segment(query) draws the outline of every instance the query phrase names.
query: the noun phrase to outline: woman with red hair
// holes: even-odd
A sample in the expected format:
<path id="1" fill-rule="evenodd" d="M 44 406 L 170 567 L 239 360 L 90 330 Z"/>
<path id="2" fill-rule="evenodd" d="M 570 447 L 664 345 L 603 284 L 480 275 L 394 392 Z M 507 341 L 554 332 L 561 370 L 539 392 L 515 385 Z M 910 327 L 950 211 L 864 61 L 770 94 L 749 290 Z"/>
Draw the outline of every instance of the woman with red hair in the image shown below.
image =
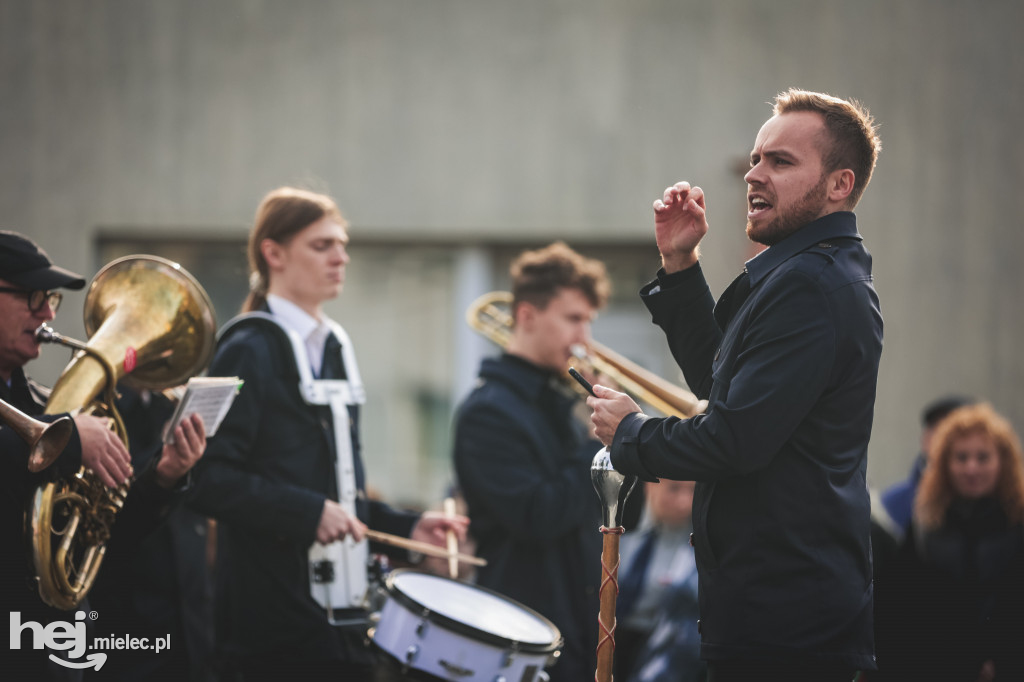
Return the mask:
<path id="1" fill-rule="evenodd" d="M 916 679 L 962 681 L 1024 680 L 1024 462 L 1020 442 L 1010 423 L 985 402 L 955 410 L 939 424 L 930 446 L 928 463 L 915 502 L 913 526 L 891 575 L 879 577 L 880 599 L 878 603 L 879 675 L 870 679 Z"/>

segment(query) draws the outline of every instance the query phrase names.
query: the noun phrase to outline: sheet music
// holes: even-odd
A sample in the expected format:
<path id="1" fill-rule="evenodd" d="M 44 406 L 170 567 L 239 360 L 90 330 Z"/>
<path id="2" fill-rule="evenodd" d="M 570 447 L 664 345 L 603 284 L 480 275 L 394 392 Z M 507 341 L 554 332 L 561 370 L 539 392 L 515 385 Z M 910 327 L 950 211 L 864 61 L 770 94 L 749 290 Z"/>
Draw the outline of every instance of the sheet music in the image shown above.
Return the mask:
<path id="1" fill-rule="evenodd" d="M 193 414 L 198 414 L 203 418 L 207 439 L 215 434 L 244 382 L 237 377 L 192 377 L 187 384 L 173 416 L 164 429 L 164 444 L 172 444 L 174 440 L 173 432 L 180 422 Z"/>

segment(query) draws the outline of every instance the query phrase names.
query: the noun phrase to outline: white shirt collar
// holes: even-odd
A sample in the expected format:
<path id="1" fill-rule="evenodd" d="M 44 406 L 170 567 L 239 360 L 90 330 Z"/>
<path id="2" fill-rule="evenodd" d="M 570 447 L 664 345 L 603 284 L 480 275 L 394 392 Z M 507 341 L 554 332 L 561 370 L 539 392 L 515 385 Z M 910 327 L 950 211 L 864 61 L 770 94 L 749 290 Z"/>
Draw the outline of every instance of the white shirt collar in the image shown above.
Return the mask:
<path id="1" fill-rule="evenodd" d="M 314 374 L 319 375 L 322 364 L 324 344 L 330 330 L 326 323 L 311 316 L 304 310 L 289 300 L 274 294 L 268 294 L 266 298 L 268 307 L 271 313 L 287 326 L 297 332 L 306 343 L 307 351 Z"/>
<path id="2" fill-rule="evenodd" d="M 321 325 L 320 321 L 310 315 L 300 307 L 291 301 L 274 294 L 268 294 L 266 298 L 268 307 L 273 315 L 277 317 L 290 328 L 297 332 L 303 339 L 307 338 L 312 331 Z"/>

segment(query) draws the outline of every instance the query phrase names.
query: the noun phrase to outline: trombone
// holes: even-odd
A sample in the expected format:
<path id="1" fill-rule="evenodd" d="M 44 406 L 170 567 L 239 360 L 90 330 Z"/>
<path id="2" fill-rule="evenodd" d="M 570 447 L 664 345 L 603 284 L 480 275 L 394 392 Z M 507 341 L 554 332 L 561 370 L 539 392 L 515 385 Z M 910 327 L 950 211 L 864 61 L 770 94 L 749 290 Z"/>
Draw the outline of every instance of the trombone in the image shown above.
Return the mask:
<path id="1" fill-rule="evenodd" d="M 596 341 L 590 341 L 588 349 L 578 346 L 573 350 L 576 357 L 590 365 L 594 371 L 609 376 L 636 400 L 646 403 L 663 414 L 686 419 L 703 412 L 707 404 L 691 393 L 663 379 Z M 511 339 L 513 317 L 509 310 L 513 294 L 503 291 L 495 291 L 482 295 L 467 308 L 466 319 L 469 326 L 504 349 Z"/>

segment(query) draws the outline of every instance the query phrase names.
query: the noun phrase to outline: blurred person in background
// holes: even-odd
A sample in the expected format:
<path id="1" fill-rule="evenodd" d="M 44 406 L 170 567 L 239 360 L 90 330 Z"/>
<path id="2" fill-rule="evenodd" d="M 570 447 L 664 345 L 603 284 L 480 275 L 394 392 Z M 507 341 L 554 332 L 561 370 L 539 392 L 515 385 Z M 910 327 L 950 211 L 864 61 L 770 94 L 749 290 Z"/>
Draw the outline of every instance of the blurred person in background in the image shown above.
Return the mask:
<path id="1" fill-rule="evenodd" d="M 902 544 L 911 524 L 914 501 L 919 483 L 927 462 L 927 454 L 933 434 L 943 418 L 956 408 L 975 403 L 973 399 L 964 396 L 948 395 L 928 403 L 923 409 L 921 416 L 920 449 L 906 478 L 880 491 L 872 489 L 871 528 L 873 571 L 875 575 L 883 574 Z"/>
<path id="2" fill-rule="evenodd" d="M 694 481 L 664 481 L 643 483 L 646 502 L 637 530 L 623 534 L 621 542 L 615 655 L 615 678 L 629 682 L 697 682 L 704 679 L 705 667 L 699 656 L 697 573 L 693 549 L 690 543 Z"/>
<path id="3" fill-rule="evenodd" d="M 90 593 L 90 602 L 101 616 L 95 621 L 96 635 L 146 637 L 152 642 L 161 637 L 169 637 L 170 647 L 158 652 L 151 648 L 119 651 L 110 655 L 100 672 L 90 674 L 90 679 L 130 682 L 137 680 L 173 680 L 183 682 L 207 682 L 212 679 L 213 625 L 212 586 L 207 554 L 209 537 L 207 519 L 183 503 L 170 510 L 164 522 L 136 544 L 121 551 L 110 551 Z M 134 453 L 152 451 L 162 442 L 165 423 L 174 413 L 175 403 L 166 393 L 133 388 L 122 383 L 118 387 L 119 396 L 117 406 L 126 427 L 136 469 L 144 465 L 143 458 Z M 187 501 L 190 490 L 182 496 Z"/>
<path id="4" fill-rule="evenodd" d="M 1024 465 L 1019 438 L 1008 421 L 985 402 L 953 410 L 936 428 L 928 453 L 928 461 L 916 497 L 912 526 L 891 568 L 877 578 L 877 612 L 878 672 L 871 675 L 870 680 L 947 680 L 951 682 L 986 682 L 1024 679 Z"/>
<path id="5" fill-rule="evenodd" d="M 921 416 L 920 450 L 906 479 L 886 488 L 882 494 L 882 502 L 890 518 L 904 533 L 909 529 L 912 517 L 916 492 L 926 465 L 931 440 L 939 423 L 953 410 L 977 402 L 968 396 L 949 395 L 935 400 L 924 406 Z"/>

